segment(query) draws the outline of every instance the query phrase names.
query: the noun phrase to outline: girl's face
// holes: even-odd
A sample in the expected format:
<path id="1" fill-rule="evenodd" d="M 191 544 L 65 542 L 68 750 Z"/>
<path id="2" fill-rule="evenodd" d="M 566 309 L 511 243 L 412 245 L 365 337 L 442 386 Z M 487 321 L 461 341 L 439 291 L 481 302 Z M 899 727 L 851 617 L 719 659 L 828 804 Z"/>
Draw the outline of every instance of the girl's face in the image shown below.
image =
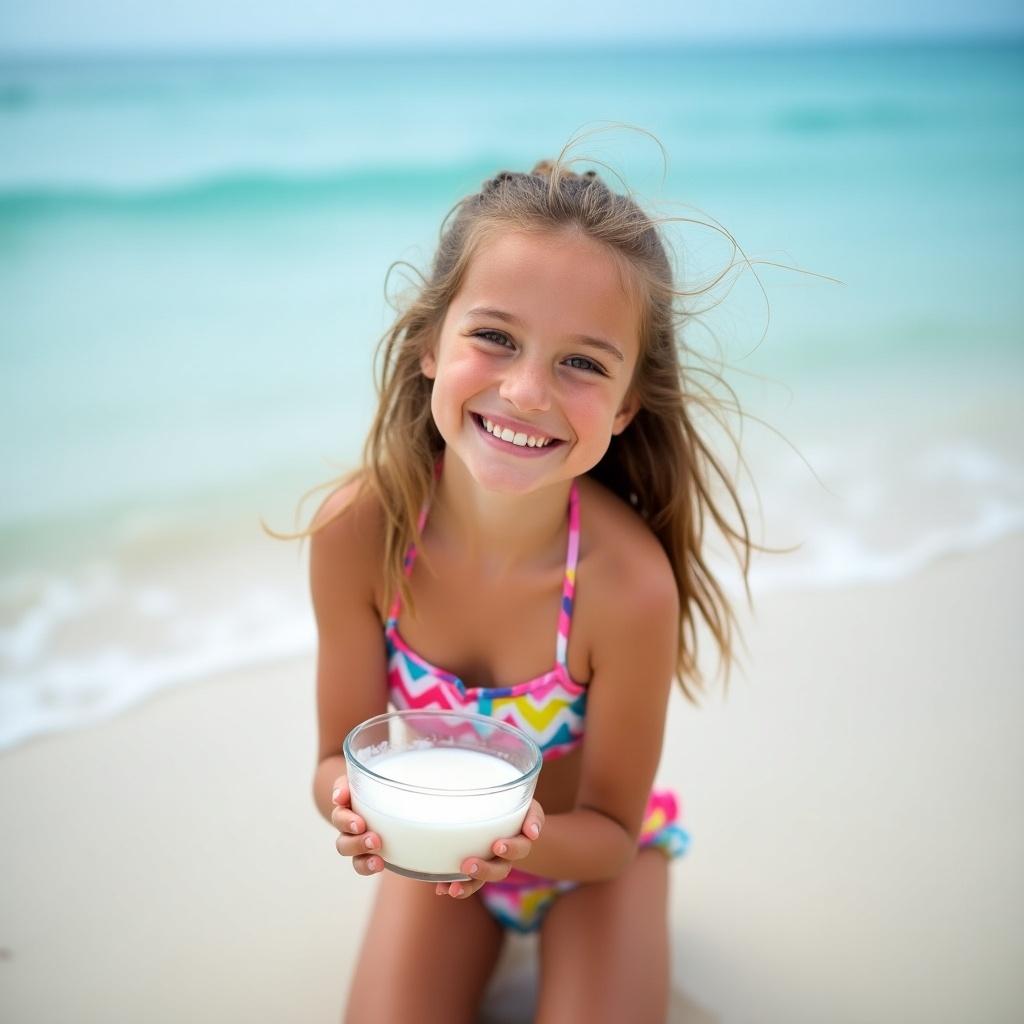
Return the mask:
<path id="1" fill-rule="evenodd" d="M 433 380 L 432 415 L 449 451 L 461 459 L 482 488 L 521 494 L 586 473 L 602 459 L 613 436 L 626 428 L 639 407 L 629 393 L 639 347 L 637 309 L 620 281 L 617 262 L 601 245 L 572 231 L 553 233 L 506 232 L 483 243 L 472 260 L 462 286 L 448 308 L 436 347 L 421 358 L 422 373 Z"/>

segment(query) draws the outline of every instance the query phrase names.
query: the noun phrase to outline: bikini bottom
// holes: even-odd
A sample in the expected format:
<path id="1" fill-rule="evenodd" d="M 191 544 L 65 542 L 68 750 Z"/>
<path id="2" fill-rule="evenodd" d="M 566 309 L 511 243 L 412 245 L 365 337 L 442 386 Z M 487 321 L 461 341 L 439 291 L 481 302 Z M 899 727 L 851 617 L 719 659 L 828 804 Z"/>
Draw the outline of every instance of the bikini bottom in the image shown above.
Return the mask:
<path id="1" fill-rule="evenodd" d="M 504 881 L 486 883 L 477 894 L 488 911 L 503 927 L 525 934 L 538 930 L 547 912 L 560 895 L 576 888 L 583 883 L 548 878 L 513 869 Z M 639 849 L 654 847 L 661 849 L 670 860 L 683 856 L 690 845 L 690 834 L 679 822 L 679 802 L 672 790 L 652 790 L 647 806 L 638 844 Z"/>

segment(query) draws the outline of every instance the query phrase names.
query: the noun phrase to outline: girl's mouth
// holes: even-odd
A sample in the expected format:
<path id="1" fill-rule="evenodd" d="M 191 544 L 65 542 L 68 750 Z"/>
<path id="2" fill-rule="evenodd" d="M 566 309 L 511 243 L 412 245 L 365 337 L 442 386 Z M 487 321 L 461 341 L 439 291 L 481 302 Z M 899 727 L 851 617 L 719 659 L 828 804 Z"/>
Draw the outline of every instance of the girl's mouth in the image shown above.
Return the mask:
<path id="1" fill-rule="evenodd" d="M 479 432 L 490 445 L 508 453 L 528 457 L 537 457 L 547 453 L 562 445 L 563 441 L 542 435 L 530 435 L 524 432 L 514 433 L 510 428 L 504 428 L 476 413 L 469 413 Z"/>

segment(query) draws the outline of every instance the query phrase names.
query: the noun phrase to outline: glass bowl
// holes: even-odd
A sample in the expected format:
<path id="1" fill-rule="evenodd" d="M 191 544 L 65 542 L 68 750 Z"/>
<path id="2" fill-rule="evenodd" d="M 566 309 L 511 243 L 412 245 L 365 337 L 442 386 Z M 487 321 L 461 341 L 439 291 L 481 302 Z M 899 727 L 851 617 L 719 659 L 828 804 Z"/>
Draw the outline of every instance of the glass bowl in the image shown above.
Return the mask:
<path id="1" fill-rule="evenodd" d="M 491 858 L 493 841 L 518 835 L 530 805 L 542 765 L 542 754 L 536 742 L 520 729 L 484 716 L 441 710 L 399 710 L 376 716 L 353 728 L 343 743 L 353 810 L 364 819 L 368 830 L 379 834 L 382 846 L 379 852 L 388 870 L 428 882 L 468 880 L 460 865 L 467 857 Z"/>

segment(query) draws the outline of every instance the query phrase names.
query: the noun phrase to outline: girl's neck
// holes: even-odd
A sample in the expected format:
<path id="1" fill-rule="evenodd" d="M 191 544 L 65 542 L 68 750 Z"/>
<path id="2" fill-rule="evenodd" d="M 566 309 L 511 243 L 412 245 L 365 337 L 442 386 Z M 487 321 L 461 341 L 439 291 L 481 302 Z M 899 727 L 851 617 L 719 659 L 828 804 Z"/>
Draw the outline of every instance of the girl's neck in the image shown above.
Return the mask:
<path id="1" fill-rule="evenodd" d="M 459 460 L 449 457 L 444 459 L 428 520 L 442 538 L 456 542 L 465 559 L 477 561 L 488 575 L 506 575 L 521 569 L 544 568 L 553 560 L 563 561 L 568 520 L 567 511 L 571 482 L 524 495 L 513 495 L 487 491 L 479 487 Z"/>

